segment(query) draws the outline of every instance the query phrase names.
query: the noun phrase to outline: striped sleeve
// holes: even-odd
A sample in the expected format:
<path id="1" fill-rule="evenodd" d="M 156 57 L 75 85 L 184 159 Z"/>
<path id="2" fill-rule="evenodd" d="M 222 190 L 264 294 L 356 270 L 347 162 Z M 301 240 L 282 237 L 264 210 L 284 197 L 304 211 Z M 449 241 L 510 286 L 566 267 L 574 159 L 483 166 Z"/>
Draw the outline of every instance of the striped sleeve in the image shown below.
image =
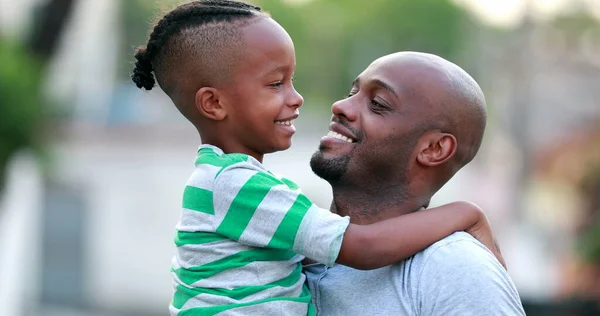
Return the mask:
<path id="1" fill-rule="evenodd" d="M 267 172 L 253 169 L 242 164 L 227 168 L 218 175 L 214 183 L 213 200 L 216 224 L 216 232 L 249 246 L 292 250 L 311 259 L 330 265 L 336 260 L 340 248 L 343 234 L 349 222 L 348 218 L 343 218 L 326 210 L 316 207 L 291 181 L 279 179 Z"/>

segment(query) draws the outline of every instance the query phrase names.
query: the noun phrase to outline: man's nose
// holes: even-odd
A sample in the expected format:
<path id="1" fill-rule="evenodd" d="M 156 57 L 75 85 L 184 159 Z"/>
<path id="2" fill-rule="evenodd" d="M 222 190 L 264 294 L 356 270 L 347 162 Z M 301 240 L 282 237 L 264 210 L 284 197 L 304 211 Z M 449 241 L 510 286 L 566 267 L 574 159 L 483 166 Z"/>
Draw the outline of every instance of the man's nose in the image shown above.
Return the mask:
<path id="1" fill-rule="evenodd" d="M 340 100 L 336 102 L 332 105 L 332 112 L 336 117 L 345 119 L 348 121 L 355 121 L 357 118 L 357 113 L 356 108 L 353 103 L 357 101 L 352 97 L 348 97 L 348 98 Z"/>

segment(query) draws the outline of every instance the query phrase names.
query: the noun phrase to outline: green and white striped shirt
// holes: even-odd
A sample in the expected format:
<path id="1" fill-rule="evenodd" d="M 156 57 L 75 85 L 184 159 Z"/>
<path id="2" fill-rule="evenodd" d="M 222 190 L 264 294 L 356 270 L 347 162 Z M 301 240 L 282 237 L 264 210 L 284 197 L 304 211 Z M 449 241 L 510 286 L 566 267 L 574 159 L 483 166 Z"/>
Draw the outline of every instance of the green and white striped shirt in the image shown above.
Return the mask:
<path id="1" fill-rule="evenodd" d="M 242 154 L 224 154 L 218 147 L 203 145 L 199 149 L 195 169 L 186 186 L 183 197 L 182 215 L 177 227 L 175 242 L 177 249 L 173 262 L 172 274 L 174 279 L 175 293 L 169 309 L 172 315 L 315 315 L 300 262 L 307 257 L 330 266 L 334 264 L 340 251 L 343 235 L 349 223 L 349 217 L 342 217 L 314 205 L 292 181 L 272 174 L 255 158 Z"/>

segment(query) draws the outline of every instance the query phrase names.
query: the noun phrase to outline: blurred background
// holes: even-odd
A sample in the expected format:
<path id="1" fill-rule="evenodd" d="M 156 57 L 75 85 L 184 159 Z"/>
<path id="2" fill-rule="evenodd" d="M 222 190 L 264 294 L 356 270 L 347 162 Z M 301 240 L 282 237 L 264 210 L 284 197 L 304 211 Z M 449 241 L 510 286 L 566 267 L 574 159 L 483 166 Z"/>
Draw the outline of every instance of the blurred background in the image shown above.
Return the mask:
<path id="1" fill-rule="evenodd" d="M 135 47 L 146 43 L 148 30 L 159 17 L 182 1 L 166 0 L 0 0 L 0 316 L 42 315 L 105 316 L 166 315 L 172 292 L 169 268 L 174 251 L 173 238 L 183 187 L 193 168 L 198 141 L 195 131 L 158 88 L 150 92 L 138 90 L 129 79 Z M 295 42 L 297 57 L 296 88 L 306 97 L 292 149 L 266 157 L 266 166 L 295 180 L 318 205 L 329 206 L 332 192 L 326 183 L 312 174 L 307 162 L 327 130 L 331 104 L 348 93 L 353 79 L 376 58 L 395 51 L 414 50 L 438 54 L 459 64 L 481 84 L 488 100 L 489 120 L 483 147 L 478 156 L 435 196 L 434 205 L 460 199 L 472 200 L 484 208 L 498 236 L 513 279 L 529 315 L 600 315 L 600 0 L 369 0 L 259 0 L 250 2 L 260 5 L 286 28 Z"/>

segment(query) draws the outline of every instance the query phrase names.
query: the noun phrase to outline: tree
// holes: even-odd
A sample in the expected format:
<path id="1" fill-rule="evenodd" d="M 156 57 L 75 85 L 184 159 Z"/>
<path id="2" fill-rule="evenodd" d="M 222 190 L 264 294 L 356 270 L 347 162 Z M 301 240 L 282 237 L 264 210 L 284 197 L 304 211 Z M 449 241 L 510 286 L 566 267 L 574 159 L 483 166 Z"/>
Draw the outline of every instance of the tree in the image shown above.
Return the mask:
<path id="1" fill-rule="evenodd" d="M 55 52 L 66 24 L 75 4 L 75 0 L 50 0 L 42 4 L 36 12 L 34 23 L 30 37 L 23 43 L 0 37 L 0 101 L 0 194 L 2 191 L 5 181 L 7 165 L 13 155 L 20 150 L 26 148 L 39 148 L 38 135 L 44 114 L 48 112 L 40 93 L 45 67 Z"/>

